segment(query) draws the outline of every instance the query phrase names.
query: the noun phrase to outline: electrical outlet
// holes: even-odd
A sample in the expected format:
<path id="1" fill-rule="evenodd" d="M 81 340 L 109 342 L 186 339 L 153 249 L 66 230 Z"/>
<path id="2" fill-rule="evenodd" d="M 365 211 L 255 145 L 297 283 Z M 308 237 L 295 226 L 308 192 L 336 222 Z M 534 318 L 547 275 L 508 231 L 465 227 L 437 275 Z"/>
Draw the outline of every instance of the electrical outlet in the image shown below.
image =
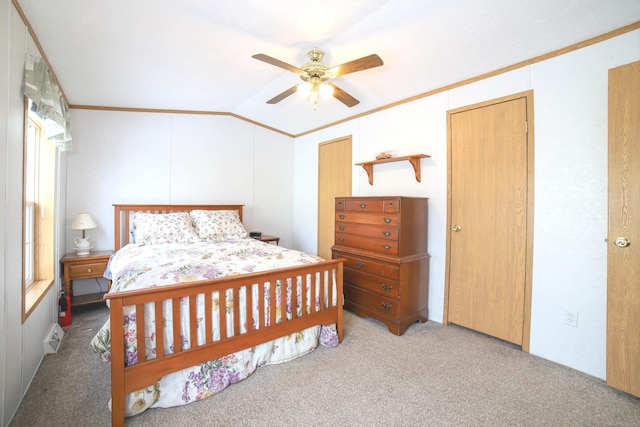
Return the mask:
<path id="1" fill-rule="evenodd" d="M 564 313 L 564 323 L 571 326 L 576 327 L 577 327 L 578 319 L 578 312 L 574 311 L 565 310 Z"/>

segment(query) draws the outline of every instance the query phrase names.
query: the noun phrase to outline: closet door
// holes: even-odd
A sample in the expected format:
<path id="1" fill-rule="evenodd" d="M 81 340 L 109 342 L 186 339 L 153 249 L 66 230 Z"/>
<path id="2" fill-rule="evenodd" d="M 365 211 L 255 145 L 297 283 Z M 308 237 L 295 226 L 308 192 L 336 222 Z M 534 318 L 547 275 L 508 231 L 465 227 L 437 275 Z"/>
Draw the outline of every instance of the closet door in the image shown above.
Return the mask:
<path id="1" fill-rule="evenodd" d="M 350 136 L 324 142 L 319 145 L 318 161 L 318 256 L 327 259 L 332 259 L 331 247 L 334 243 L 335 211 L 335 196 L 351 196 L 352 186 L 352 140 L 351 136 Z"/>
<path id="2" fill-rule="evenodd" d="M 606 376 L 607 384 L 631 394 L 640 397 L 640 126 L 640 62 L 636 62 L 609 70 L 609 190 L 608 261 L 607 318 L 607 345 Z"/>
<path id="3" fill-rule="evenodd" d="M 527 97 L 522 96 L 512 99 L 505 99 L 452 112 L 449 116 L 450 148 L 450 199 L 448 276 L 446 310 L 448 321 L 520 345 L 524 343 L 526 286 L 527 280 L 529 187 L 528 174 Z"/>

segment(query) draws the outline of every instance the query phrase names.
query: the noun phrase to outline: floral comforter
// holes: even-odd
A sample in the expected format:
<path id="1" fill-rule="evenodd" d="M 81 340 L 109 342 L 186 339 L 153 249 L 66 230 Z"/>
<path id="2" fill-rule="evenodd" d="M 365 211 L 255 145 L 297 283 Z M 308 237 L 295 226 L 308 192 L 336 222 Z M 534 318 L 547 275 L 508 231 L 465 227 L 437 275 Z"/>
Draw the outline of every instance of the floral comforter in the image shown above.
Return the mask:
<path id="1" fill-rule="evenodd" d="M 184 244 L 175 243 L 152 245 L 127 245 L 116 253 L 110 262 L 108 270 L 113 281 L 110 292 L 138 289 L 242 274 L 317 262 L 319 258 L 301 252 L 247 238 L 214 243 L 204 242 Z M 319 342 L 326 346 L 335 347 L 339 343 L 335 327 L 313 327 L 285 337 L 208 362 L 166 375 L 156 384 L 128 395 L 125 405 L 125 416 L 133 416 L 151 407 L 168 407 L 181 405 L 206 398 L 249 376 L 260 366 L 288 361 L 314 350 Z M 125 317 L 125 327 L 130 338 L 125 343 L 128 364 L 136 363 L 138 357 L 136 344 L 135 313 L 132 309 Z M 91 346 L 106 361 L 110 360 L 110 326 L 108 320 L 91 341 Z M 153 326 L 150 321 L 145 334 L 147 353 L 144 357 L 153 358 L 155 353 L 155 340 Z M 165 328 L 164 341 L 168 351 L 172 351 L 173 341 L 171 331 Z M 165 324 L 171 325 L 171 310 L 164 310 Z M 204 342 L 204 330 L 198 325 L 198 342 Z M 188 319 L 182 319 L 181 324 L 182 331 L 189 331 Z M 154 315 L 151 307 L 147 307 L 146 318 L 153 319 Z M 197 305 L 200 311 L 204 310 L 201 297 Z M 183 339 L 182 348 L 188 348 L 190 344 Z"/>

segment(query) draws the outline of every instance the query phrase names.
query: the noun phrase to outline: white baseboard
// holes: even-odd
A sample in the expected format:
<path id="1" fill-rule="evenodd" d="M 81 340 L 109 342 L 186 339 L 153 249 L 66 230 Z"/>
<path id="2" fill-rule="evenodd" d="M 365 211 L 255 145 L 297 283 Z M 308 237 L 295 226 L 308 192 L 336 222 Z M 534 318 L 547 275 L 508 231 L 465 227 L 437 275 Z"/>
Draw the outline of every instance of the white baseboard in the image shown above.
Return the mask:
<path id="1" fill-rule="evenodd" d="M 50 354 L 57 353 L 64 335 L 64 332 L 60 325 L 56 322 L 57 323 L 53 323 L 44 341 L 44 354 Z"/>

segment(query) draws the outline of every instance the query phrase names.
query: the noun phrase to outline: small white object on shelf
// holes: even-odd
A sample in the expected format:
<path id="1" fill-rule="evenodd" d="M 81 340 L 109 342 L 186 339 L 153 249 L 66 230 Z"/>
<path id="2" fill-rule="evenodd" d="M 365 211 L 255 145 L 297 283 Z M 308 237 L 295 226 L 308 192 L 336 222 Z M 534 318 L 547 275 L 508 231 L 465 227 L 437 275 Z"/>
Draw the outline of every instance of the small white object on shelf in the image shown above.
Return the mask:
<path id="1" fill-rule="evenodd" d="M 74 248 L 74 250 L 78 256 L 89 255 L 90 251 L 95 247 L 89 243 L 88 239 L 81 239 L 77 238 L 76 241 L 76 245 Z M 82 246 L 78 245 L 78 240 L 82 241 L 83 245 Z M 88 243 L 88 246 L 84 245 L 84 241 Z"/>

